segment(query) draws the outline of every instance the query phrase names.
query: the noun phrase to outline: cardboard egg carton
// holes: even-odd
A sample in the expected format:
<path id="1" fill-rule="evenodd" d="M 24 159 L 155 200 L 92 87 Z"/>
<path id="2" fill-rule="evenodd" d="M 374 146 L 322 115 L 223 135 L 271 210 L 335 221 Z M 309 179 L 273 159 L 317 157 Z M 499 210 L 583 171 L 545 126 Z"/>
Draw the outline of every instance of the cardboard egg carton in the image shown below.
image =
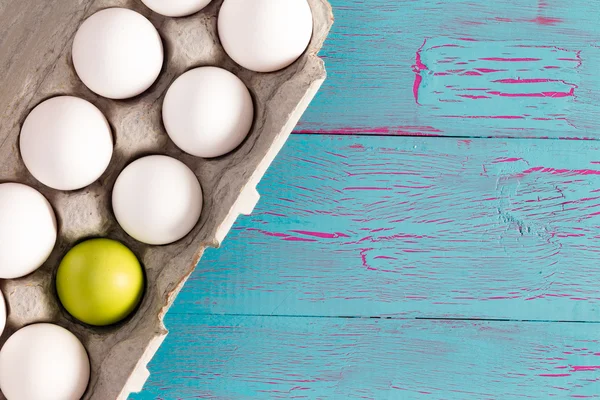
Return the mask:
<path id="1" fill-rule="evenodd" d="M 19 328 L 35 322 L 50 322 L 66 327 L 80 339 L 88 351 L 91 363 L 91 379 L 84 398 L 97 400 L 126 399 L 130 393 L 140 391 L 149 375 L 147 365 L 168 333 L 162 319 L 207 247 L 218 247 L 239 215 L 250 213 L 259 199 L 256 186 L 279 151 L 326 76 L 324 65 L 317 55 L 333 22 L 332 10 L 327 0 L 309 0 L 314 18 L 313 36 L 308 49 L 298 61 L 282 71 L 266 74 L 251 72 L 236 65 L 225 53 L 219 42 L 217 31 L 217 15 L 223 0 L 214 0 L 202 12 L 183 18 L 163 17 L 150 11 L 138 0 L 9 0 L 0 5 L 0 74 L 3 84 L 0 90 L 0 182 L 19 182 L 32 186 L 44 194 L 53 205 L 59 225 L 59 238 L 51 256 L 41 268 L 26 277 L 0 282 L 8 309 L 7 326 L 0 339 L 0 346 Z M 18 140 L 21 124 L 31 109 L 44 100 L 59 95 L 74 95 L 90 101 L 102 111 L 111 125 L 115 141 L 113 158 L 109 167 L 100 179 L 89 187 L 71 192 L 56 191 L 43 186 L 28 173 L 19 155 Z M 76 76 L 71 59 L 72 37 L 82 21 L 95 12 L 108 7 L 125 7 L 139 12 L 151 20 L 161 35 L 165 51 L 165 63 L 157 82 L 146 92 L 132 99 L 119 101 L 99 97 L 86 88 Z M 249 88 L 255 104 L 255 120 L 251 132 L 242 145 L 228 155 L 214 159 L 201 159 L 183 153 L 168 138 L 161 120 L 161 107 L 165 91 L 179 75 L 191 68 L 208 65 L 222 67 L 236 74 Z M 149 154 L 166 154 L 181 160 L 196 173 L 204 191 L 204 207 L 199 223 L 184 239 L 168 246 L 149 246 L 132 239 L 118 226 L 111 209 L 111 190 L 120 171 L 133 160 Z M 145 267 L 147 283 L 141 306 L 127 319 L 116 325 L 102 328 L 87 326 L 75 320 L 61 307 L 55 291 L 54 278 L 59 261 L 74 244 L 91 237 L 107 237 L 121 241 L 133 250 Z"/>

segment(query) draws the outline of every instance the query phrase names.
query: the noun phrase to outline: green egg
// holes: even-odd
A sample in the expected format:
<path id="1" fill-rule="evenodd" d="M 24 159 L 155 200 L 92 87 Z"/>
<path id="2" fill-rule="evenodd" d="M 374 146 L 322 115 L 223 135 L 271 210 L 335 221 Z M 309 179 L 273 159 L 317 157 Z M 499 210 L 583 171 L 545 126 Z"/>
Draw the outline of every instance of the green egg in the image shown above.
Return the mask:
<path id="1" fill-rule="evenodd" d="M 67 311 L 75 318 L 89 325 L 102 326 L 114 324 L 126 318 L 137 306 L 141 300 L 144 289 L 144 274 L 143 269 L 137 258 L 132 251 L 118 241 L 106 239 L 93 239 L 81 243 L 75 246 L 65 255 L 58 268 L 56 279 L 56 286 L 59 299 Z"/>

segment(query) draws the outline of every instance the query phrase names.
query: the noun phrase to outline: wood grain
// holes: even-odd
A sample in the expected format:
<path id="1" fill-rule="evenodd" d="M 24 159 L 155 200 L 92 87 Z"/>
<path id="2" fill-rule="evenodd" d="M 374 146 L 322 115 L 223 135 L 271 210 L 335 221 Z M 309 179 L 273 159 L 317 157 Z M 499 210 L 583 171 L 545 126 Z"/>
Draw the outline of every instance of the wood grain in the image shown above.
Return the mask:
<path id="1" fill-rule="evenodd" d="M 333 0 L 336 23 L 323 51 L 329 75 L 327 82 L 298 127 L 297 132 L 349 134 L 469 136 L 474 137 L 558 137 L 597 138 L 600 78 L 596 72 L 600 59 L 599 27 L 597 21 L 600 3 L 580 0 L 566 2 L 559 0 L 513 0 L 498 2 L 479 0 L 440 1 L 436 0 L 373 0 L 366 3 L 362 0 Z"/>
<path id="2" fill-rule="evenodd" d="M 263 196 L 252 217 L 241 218 L 219 250 L 208 249 L 171 313 L 259 314 L 264 315 L 450 317 L 540 320 L 600 321 L 598 283 L 600 279 L 599 247 L 600 229 L 600 146 L 592 141 L 508 140 L 293 135 L 258 189 Z"/>
<path id="3" fill-rule="evenodd" d="M 132 396 L 134 400 L 166 399 L 248 399 L 252 398 L 279 399 L 503 399 L 599 398 L 600 347 L 597 325 L 568 323 L 530 323 L 359 319 L 181 315 L 169 313 L 166 323 L 176 326 L 151 365 L 152 377 L 144 393 Z"/>

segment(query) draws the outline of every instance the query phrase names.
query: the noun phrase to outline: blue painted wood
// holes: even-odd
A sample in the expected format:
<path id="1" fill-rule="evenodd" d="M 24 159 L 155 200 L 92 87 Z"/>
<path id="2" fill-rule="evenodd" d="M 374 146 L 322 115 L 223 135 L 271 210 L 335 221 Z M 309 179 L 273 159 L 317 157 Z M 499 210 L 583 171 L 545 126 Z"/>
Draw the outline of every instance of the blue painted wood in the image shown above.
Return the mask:
<path id="1" fill-rule="evenodd" d="M 258 188 L 263 197 L 251 217 L 241 217 L 219 250 L 208 249 L 171 312 L 227 314 L 494 318 L 538 320 L 599 321 L 600 243 L 600 146 L 595 142 L 585 141 L 456 139 L 438 138 L 348 137 L 293 135 Z"/>
<path id="2" fill-rule="evenodd" d="M 600 56 L 598 15 L 600 11 L 600 2 L 578 0 L 567 2 L 559 0 L 513 0 L 498 2 L 463 0 L 442 1 L 434 0 L 331 0 L 337 21 L 322 53 L 330 76 L 298 127 L 300 132 L 401 134 L 416 135 L 542 137 L 597 137 L 600 77 L 597 73 Z"/>
<path id="3" fill-rule="evenodd" d="M 169 399 L 380 399 L 548 399 L 599 398 L 600 345 L 598 339 L 598 326 L 594 324 L 554 323 L 520 323 L 498 322 L 305 318 L 241 316 L 236 317 L 168 314 L 166 322 L 175 327 L 151 366 L 152 378 L 143 394 L 132 396 L 134 400 Z"/>

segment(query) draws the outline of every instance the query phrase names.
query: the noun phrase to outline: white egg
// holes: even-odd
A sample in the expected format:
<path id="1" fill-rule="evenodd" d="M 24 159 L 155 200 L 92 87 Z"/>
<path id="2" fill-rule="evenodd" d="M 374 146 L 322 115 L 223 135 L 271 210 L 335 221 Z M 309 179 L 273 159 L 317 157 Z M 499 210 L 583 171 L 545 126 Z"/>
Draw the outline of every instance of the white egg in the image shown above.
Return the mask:
<path id="1" fill-rule="evenodd" d="M 0 279 L 12 279 L 24 276 L 32 272 L 38 268 L 46 261 L 53 249 L 57 238 L 57 227 L 55 215 L 50 204 L 43 195 L 31 187 L 16 183 L 5 183 L 0 185 Z"/>
<path id="2" fill-rule="evenodd" d="M 309 44 L 312 34 L 313 22 L 311 10 L 307 0 L 225 0 L 221 8 L 218 18 L 218 31 L 221 42 L 228 55 L 236 62 L 247 69 L 259 72 L 271 72 L 287 67 L 300 57 Z"/>
<path id="3" fill-rule="evenodd" d="M 110 127 L 104 115 L 92 104 L 82 99 L 70 96 L 60 96 L 44 101 L 32 110 L 26 119 L 21 130 L 20 141 L 20 149 L 23 160 L 30 173 L 40 182 L 52 188 L 60 190 L 73 190 L 82 188 L 92 183 L 100 177 L 108 166 L 112 156 L 113 144 Z"/>
<path id="4" fill-rule="evenodd" d="M 174 242 L 184 237 L 193 229 L 200 217 L 203 202 L 201 186 L 195 174 L 183 163 L 173 158 L 166 156 L 156 155 L 142 158 L 135 161 L 126 167 L 118 177 L 113 190 L 112 199 L 113 210 L 118 222 L 125 231 L 136 240 L 150 245 L 161 245 Z"/>
<path id="5" fill-rule="evenodd" d="M 77 337 L 67 330 L 59 326 L 45 323 L 41 323 L 27 326 L 14 333 L 6 342 L 0 351 L 0 388 L 8 400 L 79 400 L 84 393 L 88 384 L 90 373 L 90 364 L 86 350 Z"/>
<path id="6" fill-rule="evenodd" d="M 161 39 L 157 31 L 150 21 L 140 14 L 131 10 L 122 8 L 109 8 L 96 13 L 83 22 L 76 34 L 73 43 L 72 54 L 73 62 L 77 75 L 90 90 L 102 96 L 113 99 L 121 99 L 133 97 L 143 92 L 151 86 L 157 78 L 161 70 L 163 62 L 163 49 Z"/>
<path id="7" fill-rule="evenodd" d="M 170 17 L 180 17 L 190 15 L 199 11 L 209 4 L 211 0 L 171 0 L 167 1 L 163 0 L 142 0 L 143 3 L 149 8 L 155 12 Z"/>
<path id="8" fill-rule="evenodd" d="M 235 149 L 244 139 L 250 130 L 253 121 L 254 109 L 251 95 L 242 81 L 231 73 L 223 69 L 214 67 L 204 67 L 191 70 L 176 79 L 166 93 L 162 111 L 164 124 L 169 136 L 180 149 L 194 156 L 211 158 L 223 155 Z"/>

